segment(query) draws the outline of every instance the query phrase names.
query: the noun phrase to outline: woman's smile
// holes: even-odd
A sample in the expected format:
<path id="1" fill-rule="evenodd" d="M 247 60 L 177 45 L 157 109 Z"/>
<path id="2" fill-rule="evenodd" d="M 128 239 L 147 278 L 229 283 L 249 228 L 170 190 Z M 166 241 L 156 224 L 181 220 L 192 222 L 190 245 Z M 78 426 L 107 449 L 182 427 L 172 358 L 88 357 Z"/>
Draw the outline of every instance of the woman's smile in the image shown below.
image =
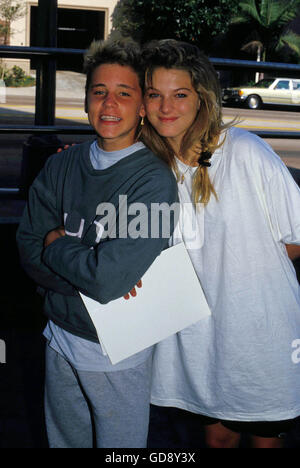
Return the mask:
<path id="1" fill-rule="evenodd" d="M 190 74 L 184 70 L 174 69 L 157 68 L 153 73 L 151 83 L 148 83 L 145 98 L 145 104 L 147 115 L 149 121 L 160 135 L 168 139 L 170 143 L 174 147 L 180 147 L 181 142 L 185 134 L 190 128 L 197 116 L 200 108 L 200 100 L 198 94 L 195 90 L 192 83 Z"/>

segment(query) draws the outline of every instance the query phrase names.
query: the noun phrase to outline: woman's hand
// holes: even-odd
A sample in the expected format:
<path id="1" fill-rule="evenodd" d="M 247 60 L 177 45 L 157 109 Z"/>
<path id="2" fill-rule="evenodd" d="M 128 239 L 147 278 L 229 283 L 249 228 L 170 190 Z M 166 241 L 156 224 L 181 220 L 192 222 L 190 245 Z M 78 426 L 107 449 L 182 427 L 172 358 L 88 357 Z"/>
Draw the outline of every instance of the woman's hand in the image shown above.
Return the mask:
<path id="1" fill-rule="evenodd" d="M 58 148 L 57 153 L 59 153 L 65 150 L 67 150 L 70 146 L 74 146 L 77 144 L 73 143 L 72 145 L 68 145 L 68 144 L 66 145 L 62 148 Z"/>
<path id="2" fill-rule="evenodd" d="M 64 236 L 66 235 L 65 230 L 63 226 L 57 228 L 56 229 L 49 232 L 45 238 L 44 245 L 45 249 L 47 247 L 53 242 L 59 238 Z"/>
<path id="3" fill-rule="evenodd" d="M 136 297 L 137 294 L 136 287 L 141 288 L 142 286 L 142 280 L 139 280 L 135 287 L 127 294 L 124 297 L 125 300 L 129 300 L 130 298 L 131 297 L 129 296 Z"/>
<path id="4" fill-rule="evenodd" d="M 289 257 L 292 261 L 294 261 L 300 257 L 300 245 L 293 245 L 289 244 L 291 245 L 286 245 L 287 252 Z"/>

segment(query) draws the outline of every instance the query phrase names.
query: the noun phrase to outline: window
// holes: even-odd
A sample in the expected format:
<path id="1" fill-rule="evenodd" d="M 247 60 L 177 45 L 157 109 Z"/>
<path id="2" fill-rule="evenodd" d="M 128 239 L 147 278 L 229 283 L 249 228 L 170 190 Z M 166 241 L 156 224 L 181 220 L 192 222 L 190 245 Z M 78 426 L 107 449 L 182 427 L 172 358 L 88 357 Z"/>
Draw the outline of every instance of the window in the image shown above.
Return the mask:
<path id="1" fill-rule="evenodd" d="M 300 92 L 300 81 L 295 81 L 291 82 L 293 83 L 293 90 L 299 90 Z"/>
<path id="2" fill-rule="evenodd" d="M 289 81 L 287 80 L 283 80 L 279 81 L 275 87 L 275 89 L 278 89 L 289 90 Z"/>
<path id="3" fill-rule="evenodd" d="M 57 35 L 57 46 L 60 48 L 87 49 L 93 40 L 100 40 L 105 38 L 105 11 L 64 8 L 59 7 L 57 21 L 58 28 Z M 82 72 L 82 59 L 78 59 L 74 57 L 66 57 L 62 58 L 58 58 L 57 65 L 57 70 L 70 70 Z M 31 6 L 31 23 L 30 46 L 37 46 L 37 33 L 38 27 L 37 23 L 38 17 L 38 7 Z"/>

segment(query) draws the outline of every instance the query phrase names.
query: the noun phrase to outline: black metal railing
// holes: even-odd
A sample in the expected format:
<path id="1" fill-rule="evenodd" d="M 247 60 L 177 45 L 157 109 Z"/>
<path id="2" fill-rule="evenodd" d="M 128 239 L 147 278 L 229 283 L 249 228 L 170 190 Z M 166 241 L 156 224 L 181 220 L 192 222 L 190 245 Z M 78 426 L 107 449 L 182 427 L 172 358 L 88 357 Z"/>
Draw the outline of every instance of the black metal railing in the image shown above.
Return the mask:
<path id="1" fill-rule="evenodd" d="M 211 62 L 213 63 L 216 68 L 227 69 L 233 69 L 237 68 L 242 69 L 246 69 L 254 71 L 262 71 L 260 72 L 270 71 L 274 72 L 283 71 L 286 73 L 290 73 L 291 72 L 297 74 L 300 78 L 300 65 L 298 64 L 281 63 L 275 62 L 262 62 L 245 60 L 241 60 L 220 58 L 210 58 Z"/>

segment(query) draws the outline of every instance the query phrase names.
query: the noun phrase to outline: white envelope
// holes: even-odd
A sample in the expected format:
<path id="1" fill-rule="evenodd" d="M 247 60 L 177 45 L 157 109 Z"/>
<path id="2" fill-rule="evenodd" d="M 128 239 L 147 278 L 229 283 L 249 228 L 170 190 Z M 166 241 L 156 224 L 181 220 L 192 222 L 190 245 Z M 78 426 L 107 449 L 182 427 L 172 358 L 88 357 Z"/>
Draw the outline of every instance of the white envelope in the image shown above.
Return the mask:
<path id="1" fill-rule="evenodd" d="M 147 348 L 193 324 L 205 317 L 211 315 L 206 299 L 184 244 L 183 242 L 162 252 L 142 278 L 143 287 L 137 290 L 137 296 L 126 301 L 123 297 L 103 305 L 81 294 L 82 299 L 93 322 L 97 332 L 100 343 L 105 349 L 111 362 L 115 364 Z"/>

